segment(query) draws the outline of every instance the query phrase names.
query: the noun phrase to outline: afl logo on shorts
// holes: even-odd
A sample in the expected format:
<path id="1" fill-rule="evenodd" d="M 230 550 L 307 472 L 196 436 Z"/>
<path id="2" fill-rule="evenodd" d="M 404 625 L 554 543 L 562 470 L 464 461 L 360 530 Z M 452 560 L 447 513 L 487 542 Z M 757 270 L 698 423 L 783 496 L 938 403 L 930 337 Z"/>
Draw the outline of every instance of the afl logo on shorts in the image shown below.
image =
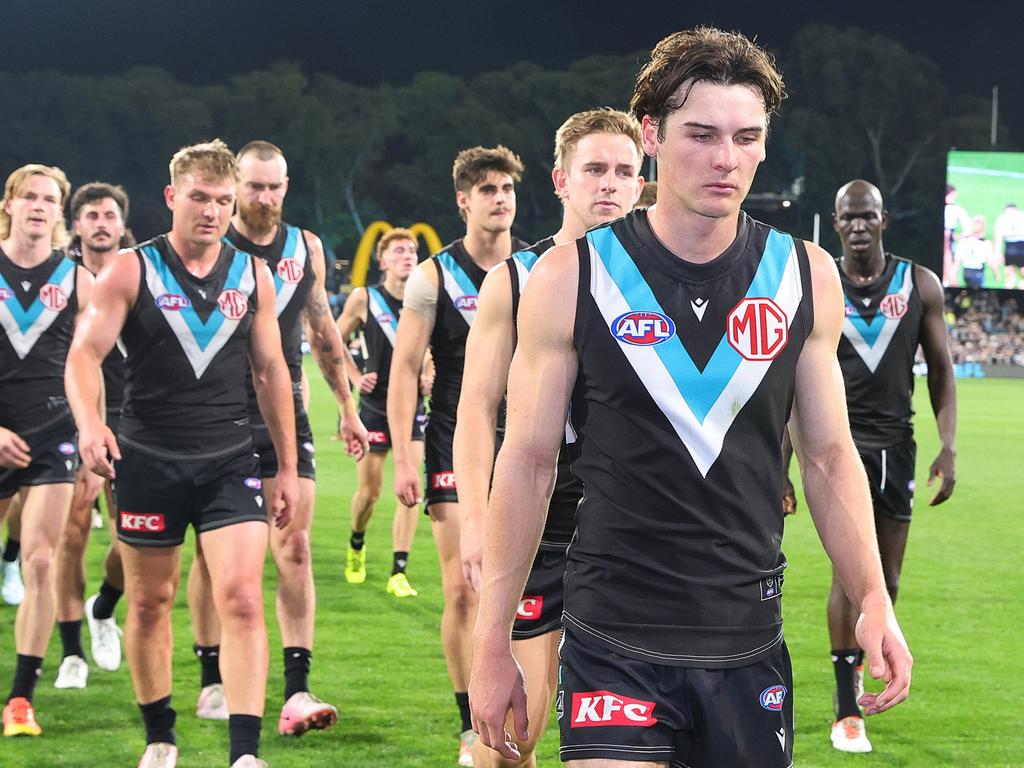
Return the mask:
<path id="1" fill-rule="evenodd" d="M 769 361 L 778 356 L 788 343 L 788 320 L 785 314 L 774 301 L 768 298 L 748 298 L 741 301 L 726 317 L 726 333 L 729 343 L 744 359 L 754 361 Z"/>
<path id="2" fill-rule="evenodd" d="M 454 300 L 454 305 L 458 310 L 471 311 L 475 311 L 477 308 L 477 296 L 464 295 L 459 297 Z"/>
<path id="3" fill-rule="evenodd" d="M 891 319 L 898 319 L 905 315 L 909 306 L 903 295 L 899 294 L 888 294 L 882 300 L 880 304 L 880 310 L 884 317 Z"/>
<path id="4" fill-rule="evenodd" d="M 0 302 L 4 302 L 13 297 L 13 293 L 10 289 L 6 288 L 0 287 Z"/>
<path id="5" fill-rule="evenodd" d="M 247 477 L 243 482 L 245 486 L 253 490 L 262 490 L 262 482 L 260 478 L 252 477 Z"/>
<path id="6" fill-rule="evenodd" d="M 163 310 L 176 311 L 180 311 L 191 306 L 190 300 L 185 296 L 178 294 L 167 293 L 161 295 L 154 300 L 157 307 Z"/>
<path id="7" fill-rule="evenodd" d="M 782 685 L 774 685 L 765 689 L 760 693 L 759 700 L 760 704 L 765 710 L 774 711 L 781 711 L 783 707 L 783 703 L 788 691 L 786 687 Z"/>
<path id="8" fill-rule="evenodd" d="M 635 346 L 654 346 L 669 340 L 675 333 L 676 327 L 671 318 L 658 312 L 648 311 L 633 311 L 621 315 L 615 318 L 610 327 L 613 336 L 620 342 Z"/>
<path id="9" fill-rule="evenodd" d="M 302 278 L 304 274 L 304 270 L 302 264 L 296 259 L 291 258 L 282 260 L 278 263 L 277 270 L 277 274 L 285 283 L 292 284 L 298 283 Z"/>
<path id="10" fill-rule="evenodd" d="M 238 291 L 233 289 L 229 289 L 222 292 L 217 299 L 218 306 L 223 315 L 230 320 L 236 321 L 243 318 L 248 308 L 248 303 L 246 297 Z"/>
<path id="11" fill-rule="evenodd" d="M 41 302 L 47 309 L 58 312 L 64 309 L 68 305 L 68 300 L 66 295 L 59 285 L 48 283 L 43 285 L 39 292 L 39 297 Z"/>
<path id="12" fill-rule="evenodd" d="M 63 442 L 58 445 L 58 451 L 62 454 L 66 456 L 70 456 L 76 453 L 76 448 L 74 444 L 69 442 Z"/>

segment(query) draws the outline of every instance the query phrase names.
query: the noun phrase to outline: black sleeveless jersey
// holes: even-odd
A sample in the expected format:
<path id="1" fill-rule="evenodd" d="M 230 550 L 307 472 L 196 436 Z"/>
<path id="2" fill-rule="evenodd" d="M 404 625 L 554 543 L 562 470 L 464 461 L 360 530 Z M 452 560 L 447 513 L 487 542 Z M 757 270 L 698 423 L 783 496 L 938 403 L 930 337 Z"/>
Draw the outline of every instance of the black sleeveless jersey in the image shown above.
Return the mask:
<path id="1" fill-rule="evenodd" d="M 302 353 L 301 348 L 303 332 L 302 317 L 315 277 L 310 260 L 308 245 L 301 229 L 282 222 L 273 241 L 266 246 L 253 243 L 238 232 L 233 226 L 229 226 L 226 238 L 235 248 L 259 257 L 267 263 L 273 275 L 275 288 L 275 308 L 280 330 L 284 355 L 299 403 L 301 392 L 298 386 L 301 379 Z M 251 371 L 247 366 L 246 384 L 249 395 L 249 413 L 253 425 L 263 424 L 263 419 L 258 406 Z"/>
<path id="2" fill-rule="evenodd" d="M 582 484 L 571 472 L 567 445 L 564 440 L 559 453 L 555 483 L 540 545 L 551 544 L 564 546 L 570 541 L 575 527 L 575 510 L 583 494 Z M 531 270 L 541 255 L 555 246 L 554 237 L 549 237 L 521 251 L 514 252 L 507 262 L 511 287 L 513 328 L 516 326 L 520 297 Z"/>
<path id="3" fill-rule="evenodd" d="M 0 425 L 22 435 L 29 434 L 70 415 L 64 388 L 64 370 L 78 306 L 76 287 L 76 264 L 60 250 L 54 250 L 46 260 L 32 268 L 17 267 L 0 249 Z"/>
<path id="4" fill-rule="evenodd" d="M 125 362 L 125 349 L 119 338 L 114 347 L 102 362 L 106 409 L 108 417 L 119 416 L 122 407 L 126 373 Z M 77 264 L 87 268 L 80 250 L 76 249 L 68 254 Z"/>
<path id="5" fill-rule="evenodd" d="M 478 292 L 487 272 L 474 262 L 463 246 L 463 239 L 458 239 L 430 258 L 437 268 L 438 278 L 437 314 L 430 340 L 430 344 L 435 366 L 435 379 L 431 396 L 431 412 L 456 419 L 465 359 L 465 348 L 470 326 L 475 318 Z M 513 237 L 512 242 L 513 251 L 525 249 L 527 244 Z M 499 429 L 504 425 L 504 408 L 499 414 Z"/>
<path id="6" fill-rule="evenodd" d="M 164 234 L 135 248 L 140 263 L 141 275 L 138 299 L 129 312 L 121 336 L 127 351 L 127 382 L 120 431 L 123 438 L 150 451 L 173 457 L 200 458 L 230 453 L 252 443 L 245 386 L 251 325 L 258 301 L 255 258 L 224 242 L 217 263 L 207 276 L 200 279 L 187 271 Z"/>
<path id="7" fill-rule="evenodd" d="M 363 362 L 363 373 L 376 372 L 378 377 L 374 389 L 369 393 L 360 395 L 360 403 L 381 414 L 385 414 L 390 369 L 396 332 L 403 302 L 389 293 L 382 282 L 374 286 L 366 286 L 367 300 L 367 317 L 363 329 L 366 343 L 367 357 Z"/>
<path id="8" fill-rule="evenodd" d="M 921 333 L 924 304 L 916 283 L 914 262 L 887 254 L 885 268 L 876 281 L 866 286 L 854 285 L 840 269 L 845 301 L 845 318 L 838 348 L 838 356 L 845 383 L 850 424 L 855 443 L 860 449 L 875 450 L 891 447 L 912 436 L 912 396 L 914 387 L 913 364 Z"/>
<path id="9" fill-rule="evenodd" d="M 579 372 L 572 396 L 568 434 L 573 470 L 585 487 L 566 571 L 565 621 L 585 643 L 659 664 L 710 668 L 750 665 L 771 652 L 782 641 L 781 584 L 786 563 L 780 547 L 783 533 L 781 440 L 793 399 L 797 361 L 813 323 L 809 264 L 805 245 L 741 214 L 736 239 L 721 255 L 706 264 L 689 263 L 669 252 L 652 233 L 645 209 L 593 230 L 579 240 L 580 278 L 574 337 Z"/>

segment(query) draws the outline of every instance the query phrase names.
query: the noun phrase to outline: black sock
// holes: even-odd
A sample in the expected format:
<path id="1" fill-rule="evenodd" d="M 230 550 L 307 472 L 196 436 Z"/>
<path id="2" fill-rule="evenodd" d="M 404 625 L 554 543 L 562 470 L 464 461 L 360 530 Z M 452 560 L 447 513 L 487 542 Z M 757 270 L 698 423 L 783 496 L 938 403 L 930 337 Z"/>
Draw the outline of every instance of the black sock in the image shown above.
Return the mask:
<path id="1" fill-rule="evenodd" d="M 835 649 L 831 651 L 831 658 L 833 663 L 836 682 L 836 721 L 849 716 L 861 716 L 861 712 L 856 701 L 854 682 L 855 669 L 857 665 L 858 649 Z"/>
<path id="2" fill-rule="evenodd" d="M 472 729 L 470 709 L 468 692 L 454 692 L 455 700 L 459 710 L 461 721 L 461 727 L 460 731 L 464 732 Z"/>
<path id="3" fill-rule="evenodd" d="M 147 744 L 158 743 L 164 743 L 177 744 L 174 729 L 176 718 L 176 711 L 170 706 L 171 695 L 147 704 L 139 704 L 146 730 Z"/>
<path id="4" fill-rule="evenodd" d="M 393 551 L 393 562 L 392 575 L 399 573 L 405 573 L 408 562 L 409 553 L 406 551 Z"/>
<path id="5" fill-rule="evenodd" d="M 311 664 L 311 650 L 300 647 L 286 647 L 283 649 L 284 661 L 285 687 L 284 697 L 286 701 L 297 692 L 309 691 L 308 680 Z"/>
<path id="6" fill-rule="evenodd" d="M 84 659 L 85 655 L 81 642 L 81 620 L 58 622 L 58 627 L 63 649 L 63 659 L 72 656 L 78 656 Z"/>
<path id="7" fill-rule="evenodd" d="M 365 542 L 365 531 L 359 532 L 352 530 L 350 538 L 350 547 L 356 551 L 363 549 Z"/>
<path id="8" fill-rule="evenodd" d="M 22 696 L 32 702 L 35 685 L 40 675 L 43 658 L 18 654 L 13 685 L 8 700 Z"/>
<path id="9" fill-rule="evenodd" d="M 9 537 L 6 542 L 3 549 L 3 561 L 10 563 L 15 561 L 18 557 L 20 550 L 20 541 Z"/>
<path id="10" fill-rule="evenodd" d="M 193 650 L 201 665 L 201 686 L 204 687 L 222 682 L 219 666 L 219 645 L 205 646 L 194 644 Z"/>
<path id="11" fill-rule="evenodd" d="M 112 616 L 117 603 L 124 592 L 114 587 L 105 580 L 101 584 L 97 598 L 93 605 L 93 617 L 97 619 L 108 619 Z"/>
<path id="12" fill-rule="evenodd" d="M 252 715 L 236 714 L 230 714 L 229 719 L 230 754 L 229 761 L 230 766 L 243 755 L 250 754 L 258 758 L 261 726 L 261 717 Z"/>

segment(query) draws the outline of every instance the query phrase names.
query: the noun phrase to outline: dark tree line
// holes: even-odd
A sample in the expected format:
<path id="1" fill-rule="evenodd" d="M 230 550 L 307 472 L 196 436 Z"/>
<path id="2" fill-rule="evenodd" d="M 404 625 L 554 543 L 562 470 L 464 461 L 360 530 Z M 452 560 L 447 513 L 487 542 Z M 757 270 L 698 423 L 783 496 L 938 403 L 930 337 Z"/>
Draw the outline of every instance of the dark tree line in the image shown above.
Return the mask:
<path id="1" fill-rule="evenodd" d="M 444 241 L 458 236 L 461 224 L 454 205 L 450 173 L 452 157 L 465 146 L 507 144 L 522 156 L 527 170 L 518 191 L 517 234 L 530 241 L 556 230 L 560 212 L 549 183 L 554 129 L 572 112 L 601 105 L 625 108 L 644 53 L 626 56 L 595 56 L 556 72 L 525 62 L 467 80 L 438 72 L 421 73 L 405 86 L 356 87 L 329 75 L 304 73 L 297 64 L 281 63 L 213 85 L 184 84 L 157 67 L 138 68 L 108 77 L 84 77 L 48 71 L 20 75 L 0 74 L 0 97 L 9 126 L 0 147 L 0 173 L 29 161 L 61 165 L 75 185 L 97 179 L 122 183 L 132 196 L 132 222 L 135 233 L 144 238 L 167 228 L 169 217 L 161 198 L 170 156 L 182 145 L 218 135 L 235 148 L 256 137 L 282 145 L 291 166 L 287 218 L 319 232 L 339 256 L 353 253 L 365 224 L 382 217 L 399 226 L 422 220 L 434 225 Z M 941 211 L 946 149 L 987 149 L 990 107 L 986 96 L 950 93 L 936 64 L 884 36 L 860 30 L 811 25 L 796 33 L 790 52 L 776 51 L 790 95 L 772 125 L 767 160 L 759 172 L 754 192 L 802 192 L 786 223 L 798 234 L 809 237 L 814 211 L 823 214 L 824 246 L 836 249 L 828 221 L 835 189 L 849 178 L 864 177 L 881 187 L 893 220 L 888 247 L 927 263 L 937 263 L 941 245 Z"/>

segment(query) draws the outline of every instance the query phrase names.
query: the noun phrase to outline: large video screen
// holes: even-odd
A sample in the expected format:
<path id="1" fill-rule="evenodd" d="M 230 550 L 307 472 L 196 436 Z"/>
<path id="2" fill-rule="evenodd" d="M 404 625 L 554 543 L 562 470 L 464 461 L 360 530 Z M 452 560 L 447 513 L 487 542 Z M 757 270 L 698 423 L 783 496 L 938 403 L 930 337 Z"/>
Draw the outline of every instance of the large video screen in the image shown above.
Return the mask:
<path id="1" fill-rule="evenodd" d="M 947 179 L 944 215 L 943 283 L 948 287 L 1024 289 L 1024 153 L 949 151 L 947 161 Z"/>

